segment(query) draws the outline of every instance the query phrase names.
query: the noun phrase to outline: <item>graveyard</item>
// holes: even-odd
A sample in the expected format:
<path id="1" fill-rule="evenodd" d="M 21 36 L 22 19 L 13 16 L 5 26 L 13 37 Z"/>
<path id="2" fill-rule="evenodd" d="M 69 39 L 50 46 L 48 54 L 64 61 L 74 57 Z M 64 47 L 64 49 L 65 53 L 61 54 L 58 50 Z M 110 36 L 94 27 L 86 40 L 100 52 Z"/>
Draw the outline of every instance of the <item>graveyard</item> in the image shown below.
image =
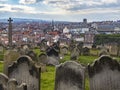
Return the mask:
<path id="1" fill-rule="evenodd" d="M 111 37 L 106 40 L 102 38 L 103 39 L 97 39 L 102 37 L 100 36 L 95 37 L 97 41 L 93 44 L 96 46 L 87 47 L 84 42 L 78 42 L 73 39 L 70 39 L 69 42 L 64 42 L 64 45 L 60 45 L 62 41 L 56 39 L 53 43 L 52 41 L 48 46 L 48 42 L 46 39 L 42 39 L 40 43 L 39 44 L 32 42 L 24 42 L 17 45 L 13 45 L 12 36 L 12 23 L 13 19 L 9 18 L 8 43 L 8 45 L 0 44 L 0 90 L 120 90 L 120 52 L 119 41 L 118 42 L 116 41 L 112 43 L 110 43 L 110 41 Z M 113 35 L 113 41 L 116 40 L 116 36 Z M 118 35 L 117 34 L 118 41 L 119 39 Z M 100 43 L 102 45 L 96 45 Z"/>
<path id="2" fill-rule="evenodd" d="M 52 65 L 47 65 L 46 67 L 46 71 L 41 72 L 40 79 L 40 90 L 59 90 L 55 88 L 58 88 L 56 87 L 55 86 L 56 82 L 55 78 L 56 80 L 55 76 L 56 78 L 56 66 Z M 80 64 L 85 67 L 87 67 L 89 63 L 90 64 L 91 64 L 95 62 L 95 60 L 99 58 L 99 55 L 98 55 L 100 52 L 100 50 L 96 50 L 92 49 L 91 48 L 90 53 L 89 55 L 83 55 L 83 54 L 78 56 L 78 60 L 72 61 L 74 62 L 76 62 Z M 90 89 L 90 83 L 91 81 L 89 79 L 88 73 L 85 73 L 85 77 L 86 77 L 84 82 L 82 83 L 85 83 L 85 88 L 83 89 L 80 90 L 91 90 L 93 89 Z M 69 51 L 68 54 L 64 55 L 64 56 L 60 61 L 60 63 L 65 63 L 63 62 L 71 61 L 71 59 L 70 61 L 71 56 Z M 0 72 L 3 73 L 4 64 L 2 60 L 1 59 L 0 66 Z M 38 56 L 40 54 L 44 53 L 39 50 L 41 49 L 35 49 L 33 50 L 37 55 Z M 111 56 L 117 59 L 116 60 L 119 62 L 120 61 L 120 57 L 116 56 Z M 71 90 L 79 90 L 71 87 L 73 89 L 68 89 Z M 60 90 L 66 90 L 65 88 L 61 88 Z M 99 89 L 95 89 L 93 90 L 98 90 Z M 8 51 L 4 51 L 4 53 L 6 52 Z M 34 89 L 37 90 L 39 89 Z M 108 90 L 110 89 L 105 89 Z M 120 89 L 115 89 L 118 90 Z M 59 81 L 61 81 L 60 79 Z M 63 87 L 62 85 L 61 87 Z M 20 90 L 22 90 L 21 88 Z M 76 67 L 76 64 L 75 65 Z M 84 85 L 83 86 L 84 88 Z"/>

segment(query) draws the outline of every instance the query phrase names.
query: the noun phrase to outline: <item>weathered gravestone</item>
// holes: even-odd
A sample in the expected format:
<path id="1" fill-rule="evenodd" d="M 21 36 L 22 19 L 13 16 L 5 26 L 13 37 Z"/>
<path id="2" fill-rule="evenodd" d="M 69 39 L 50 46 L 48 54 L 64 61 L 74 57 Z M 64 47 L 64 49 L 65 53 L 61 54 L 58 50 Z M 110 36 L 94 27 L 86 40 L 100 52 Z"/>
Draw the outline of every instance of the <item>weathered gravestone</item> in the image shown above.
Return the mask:
<path id="1" fill-rule="evenodd" d="M 65 47 L 62 47 L 60 51 L 61 51 L 62 55 L 67 55 L 68 53 L 68 47 L 64 46 Z"/>
<path id="2" fill-rule="evenodd" d="M 41 53 L 38 57 L 38 59 L 36 63 L 40 68 L 41 66 L 41 72 L 43 72 L 47 71 L 46 65 L 47 63 L 47 55 L 43 53 Z"/>
<path id="3" fill-rule="evenodd" d="M 88 71 L 90 80 L 90 90 L 120 90 L 120 65 L 117 61 L 112 59 L 111 57 L 107 56 L 103 56 L 101 57 L 97 60 L 95 61 L 93 65 L 89 65 L 88 67 Z"/>
<path id="4" fill-rule="evenodd" d="M 99 57 L 103 55 L 110 55 L 108 51 L 109 50 L 103 49 L 102 49 L 99 54 Z"/>
<path id="5" fill-rule="evenodd" d="M 47 40 L 43 39 L 40 44 L 40 50 L 42 51 L 46 51 L 47 47 L 48 49 Z"/>
<path id="6" fill-rule="evenodd" d="M 55 86 L 55 90 L 84 90 L 84 86 L 85 76 L 84 78 L 85 74 L 85 68 L 83 67 L 79 64 L 73 61 L 68 61 L 70 62 L 66 62 L 62 64 L 61 63 L 58 67 L 57 65 L 56 71 Z"/>
<path id="7" fill-rule="evenodd" d="M 14 60 L 15 61 L 16 61 L 20 55 L 17 51 L 10 50 L 6 51 L 6 53 L 4 55 L 4 71 L 3 69 L 4 74 L 8 75 L 8 66 L 12 64 Z"/>
<path id="8" fill-rule="evenodd" d="M 90 49 L 88 47 L 84 47 L 82 50 L 82 54 L 85 55 L 90 55 Z"/>
<path id="9" fill-rule="evenodd" d="M 19 86 L 21 83 L 26 83 L 27 87 L 27 90 L 40 90 L 40 69 L 36 67 L 34 63 L 30 57 L 25 55 L 24 55 L 20 57 L 19 57 L 17 61 L 12 64 L 14 65 L 11 65 L 8 69 L 8 77 L 11 78 L 15 78 L 18 83 Z"/>
<path id="10" fill-rule="evenodd" d="M 82 54 L 83 42 L 79 42 L 77 45 L 77 47 L 79 50 L 79 54 L 81 55 Z"/>
<path id="11" fill-rule="evenodd" d="M 54 43 L 53 45 L 48 48 L 47 48 L 46 52 L 47 56 L 47 65 L 58 65 L 59 63 L 59 61 L 60 57 L 59 59 L 60 48 L 58 44 L 59 43 Z"/>
<path id="12" fill-rule="evenodd" d="M 110 43 L 109 51 L 111 55 L 113 55 L 117 56 L 118 50 L 118 45 L 116 43 L 112 43 L 111 45 Z"/>
<path id="13" fill-rule="evenodd" d="M 80 52 L 78 48 L 77 47 L 76 45 L 75 49 L 74 47 L 71 53 L 70 59 L 73 60 L 78 60 L 79 54 Z"/>
<path id="14" fill-rule="evenodd" d="M 28 51 L 28 53 L 27 51 L 25 55 L 27 55 L 32 58 L 32 60 L 36 62 L 37 60 L 37 54 L 33 51 Z"/>
<path id="15" fill-rule="evenodd" d="M 27 54 L 30 50 L 30 45 L 28 44 L 23 44 L 23 46 L 22 44 L 20 48 L 19 46 L 19 50 L 18 50 L 21 55 L 23 55 Z"/>
<path id="16" fill-rule="evenodd" d="M 68 47 L 66 46 L 64 46 L 60 48 L 60 59 L 63 59 L 65 55 L 69 54 L 68 53 Z"/>
<path id="17" fill-rule="evenodd" d="M 25 83 L 23 83 L 20 85 L 18 85 L 17 81 L 14 79 L 10 79 L 4 74 L 0 73 L 0 90 L 27 90 L 27 87 Z"/>
<path id="18" fill-rule="evenodd" d="M 43 53 L 39 55 L 38 59 L 38 63 L 40 63 L 47 64 L 48 60 L 47 62 L 47 55 Z"/>
<path id="19" fill-rule="evenodd" d="M 72 39 L 69 44 L 69 50 L 71 53 L 76 46 L 76 42 Z"/>

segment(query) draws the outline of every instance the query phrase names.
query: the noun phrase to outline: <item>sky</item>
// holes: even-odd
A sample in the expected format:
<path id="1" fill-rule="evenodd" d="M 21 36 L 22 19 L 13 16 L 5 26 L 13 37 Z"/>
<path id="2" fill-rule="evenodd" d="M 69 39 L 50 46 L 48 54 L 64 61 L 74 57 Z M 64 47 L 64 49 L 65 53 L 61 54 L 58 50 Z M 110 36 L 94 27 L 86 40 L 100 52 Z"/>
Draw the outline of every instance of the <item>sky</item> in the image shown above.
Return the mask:
<path id="1" fill-rule="evenodd" d="M 48 20 L 63 21 L 71 21 L 80 22 L 85 18 L 89 21 L 103 21 L 114 20 L 112 21 L 120 20 L 120 0 L 0 0 L 0 18 L 10 18 L 8 17 L 15 18 L 19 18 L 36 19 Z"/>

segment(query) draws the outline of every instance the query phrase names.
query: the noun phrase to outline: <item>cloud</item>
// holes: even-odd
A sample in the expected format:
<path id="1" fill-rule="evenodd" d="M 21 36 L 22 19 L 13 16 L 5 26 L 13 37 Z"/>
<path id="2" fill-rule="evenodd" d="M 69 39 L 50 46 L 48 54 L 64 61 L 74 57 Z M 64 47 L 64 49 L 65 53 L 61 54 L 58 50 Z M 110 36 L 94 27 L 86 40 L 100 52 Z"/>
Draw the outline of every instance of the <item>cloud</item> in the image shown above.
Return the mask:
<path id="1" fill-rule="evenodd" d="M 5 2 L 9 0 L 7 0 L 0 0 L 0 2 Z"/>
<path id="2" fill-rule="evenodd" d="M 19 0 L 19 3 L 22 4 L 34 4 L 38 2 L 39 2 L 44 0 Z"/>
<path id="3" fill-rule="evenodd" d="M 58 8 L 65 10 L 69 12 L 72 11 L 72 12 L 75 11 L 79 11 L 87 9 L 100 8 L 104 8 L 102 9 L 107 8 L 120 7 L 119 4 L 120 6 L 120 1 L 118 0 L 44 0 L 43 2 L 44 4 L 52 6 Z"/>
<path id="4" fill-rule="evenodd" d="M 4 6 L 0 6 L 0 8 L 4 8 Z"/>
<path id="5" fill-rule="evenodd" d="M 0 8 L 1 6 L 0 11 L 4 11 L 7 12 L 5 11 L 10 12 L 26 12 L 26 13 L 35 11 L 35 8 L 33 7 L 31 7 L 23 5 L 16 5 L 4 4 L 0 4 Z"/>

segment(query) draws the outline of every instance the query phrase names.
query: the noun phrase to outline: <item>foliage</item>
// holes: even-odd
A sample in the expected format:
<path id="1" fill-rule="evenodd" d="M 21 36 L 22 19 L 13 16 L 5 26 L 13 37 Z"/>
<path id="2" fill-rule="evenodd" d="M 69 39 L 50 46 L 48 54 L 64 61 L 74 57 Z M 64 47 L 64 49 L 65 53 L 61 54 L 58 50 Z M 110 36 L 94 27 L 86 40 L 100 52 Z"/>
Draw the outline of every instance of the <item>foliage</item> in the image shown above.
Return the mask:
<path id="1" fill-rule="evenodd" d="M 120 43 L 120 34 L 112 34 L 108 35 L 104 34 L 98 34 L 100 35 L 95 35 L 94 40 L 94 45 L 98 45 L 110 43 Z"/>

